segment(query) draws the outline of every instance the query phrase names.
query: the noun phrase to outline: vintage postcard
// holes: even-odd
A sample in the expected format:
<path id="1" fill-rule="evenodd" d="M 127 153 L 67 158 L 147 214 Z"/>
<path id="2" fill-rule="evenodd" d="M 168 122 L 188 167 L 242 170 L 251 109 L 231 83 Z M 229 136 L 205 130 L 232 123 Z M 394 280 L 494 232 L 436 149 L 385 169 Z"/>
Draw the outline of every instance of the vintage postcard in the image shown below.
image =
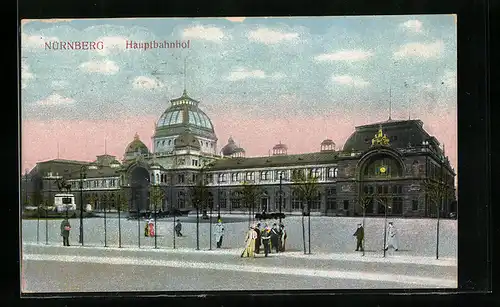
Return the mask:
<path id="1" fill-rule="evenodd" d="M 20 89 L 22 118 L 21 177 L 22 238 L 21 287 L 23 293 L 162 291 L 457 288 L 457 50 L 456 15 L 417 15 L 413 16 L 381 16 L 258 18 L 192 18 L 23 20 L 21 27 Z"/>

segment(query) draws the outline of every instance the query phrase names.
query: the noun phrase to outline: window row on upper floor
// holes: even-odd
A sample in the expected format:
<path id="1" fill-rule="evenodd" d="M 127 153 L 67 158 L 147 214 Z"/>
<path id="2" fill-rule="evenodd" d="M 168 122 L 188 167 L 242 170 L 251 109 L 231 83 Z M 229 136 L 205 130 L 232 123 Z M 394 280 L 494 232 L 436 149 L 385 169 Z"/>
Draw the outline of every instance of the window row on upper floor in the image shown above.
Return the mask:
<path id="1" fill-rule="evenodd" d="M 331 180 L 338 177 L 338 167 L 319 167 L 317 168 L 296 169 L 290 170 L 270 170 L 254 171 L 232 172 L 217 173 L 217 182 L 222 183 L 233 182 L 237 183 L 246 181 L 253 182 L 257 180 L 260 181 L 281 181 L 279 180 L 290 181 L 298 177 L 309 178 L 315 177 L 319 180 Z"/>

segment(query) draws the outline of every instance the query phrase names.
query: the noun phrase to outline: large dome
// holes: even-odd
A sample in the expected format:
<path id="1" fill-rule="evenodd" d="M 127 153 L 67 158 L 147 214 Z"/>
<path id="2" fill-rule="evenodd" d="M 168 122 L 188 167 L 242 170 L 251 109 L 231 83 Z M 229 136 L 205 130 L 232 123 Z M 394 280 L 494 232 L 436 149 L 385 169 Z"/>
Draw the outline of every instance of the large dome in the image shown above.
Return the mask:
<path id="1" fill-rule="evenodd" d="M 127 147 L 125 151 L 124 160 L 130 159 L 136 157 L 140 155 L 145 155 L 149 154 L 149 151 L 147 147 L 140 139 L 138 134 L 136 133 L 134 137 L 134 139 Z"/>
<path id="2" fill-rule="evenodd" d="M 168 136 L 182 133 L 188 127 L 193 133 L 208 137 L 215 137 L 213 124 L 210 119 L 198 106 L 199 102 L 189 97 L 184 89 L 183 95 L 179 98 L 171 100 L 171 105 L 160 117 L 156 125 L 156 137 Z"/>

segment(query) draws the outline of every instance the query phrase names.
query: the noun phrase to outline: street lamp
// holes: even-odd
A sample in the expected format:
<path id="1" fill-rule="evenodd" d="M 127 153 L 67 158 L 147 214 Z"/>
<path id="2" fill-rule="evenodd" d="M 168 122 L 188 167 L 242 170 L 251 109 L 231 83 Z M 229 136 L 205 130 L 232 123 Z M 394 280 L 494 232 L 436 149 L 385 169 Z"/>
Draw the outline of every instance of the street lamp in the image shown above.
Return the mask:
<path id="1" fill-rule="evenodd" d="M 86 171 L 87 165 L 82 165 L 80 169 L 80 222 L 79 237 L 79 241 L 82 245 L 83 247 L 84 243 L 83 222 L 83 181 L 86 177 Z"/>
<path id="2" fill-rule="evenodd" d="M 279 174 L 279 223 L 281 226 L 282 222 L 282 187 L 282 178 L 283 172 L 282 170 Z"/>

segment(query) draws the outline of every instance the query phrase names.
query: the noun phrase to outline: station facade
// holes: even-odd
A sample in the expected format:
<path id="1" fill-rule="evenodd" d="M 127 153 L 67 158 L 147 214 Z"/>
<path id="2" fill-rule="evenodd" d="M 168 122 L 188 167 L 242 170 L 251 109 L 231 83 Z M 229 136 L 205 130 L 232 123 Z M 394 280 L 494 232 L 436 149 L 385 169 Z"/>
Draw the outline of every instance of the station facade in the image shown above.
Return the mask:
<path id="1" fill-rule="evenodd" d="M 430 196 L 427 188 L 430 181 L 441 186 L 442 217 L 457 212 L 455 184 L 455 172 L 438 140 L 425 131 L 421 120 L 389 120 L 356 127 L 341 150 L 331 139 L 324 140 L 315 152 L 289 155 L 287 146 L 279 142 L 268 156 L 246 157 L 244 149 L 238 146 L 232 137 L 219 151 L 217 137 L 212 122 L 199 106 L 200 102 L 191 98 L 184 89 L 182 96 L 171 100 L 168 108 L 159 118 L 152 140 L 153 148 L 149 150 L 137 133 L 125 150 L 123 158 L 105 154 L 97 157 L 95 161 L 75 161 L 58 159 L 40 162 L 30 171 L 22 181 L 25 193 L 24 202 L 33 205 L 51 205 L 55 194 L 60 193 L 65 187 L 75 195 L 77 206 L 91 204 L 96 210 L 113 209 L 126 206 L 130 210 L 151 210 L 150 187 L 155 184 L 162 189 L 165 196 L 160 206 L 164 210 L 171 208 L 192 209 L 191 191 L 202 175 L 206 183 L 207 203 L 217 210 L 224 212 L 244 211 L 241 192 L 243 183 L 257 185 L 260 197 L 256 203 L 255 211 L 276 212 L 280 210 L 285 213 L 301 213 L 303 206 L 294 186 L 294 175 L 300 171 L 307 178 L 314 176 L 317 180 L 317 195 L 307 206 L 313 214 L 357 216 L 362 214 L 364 202 L 366 215 L 381 215 L 427 217 L 436 215 L 436 200 Z"/>

